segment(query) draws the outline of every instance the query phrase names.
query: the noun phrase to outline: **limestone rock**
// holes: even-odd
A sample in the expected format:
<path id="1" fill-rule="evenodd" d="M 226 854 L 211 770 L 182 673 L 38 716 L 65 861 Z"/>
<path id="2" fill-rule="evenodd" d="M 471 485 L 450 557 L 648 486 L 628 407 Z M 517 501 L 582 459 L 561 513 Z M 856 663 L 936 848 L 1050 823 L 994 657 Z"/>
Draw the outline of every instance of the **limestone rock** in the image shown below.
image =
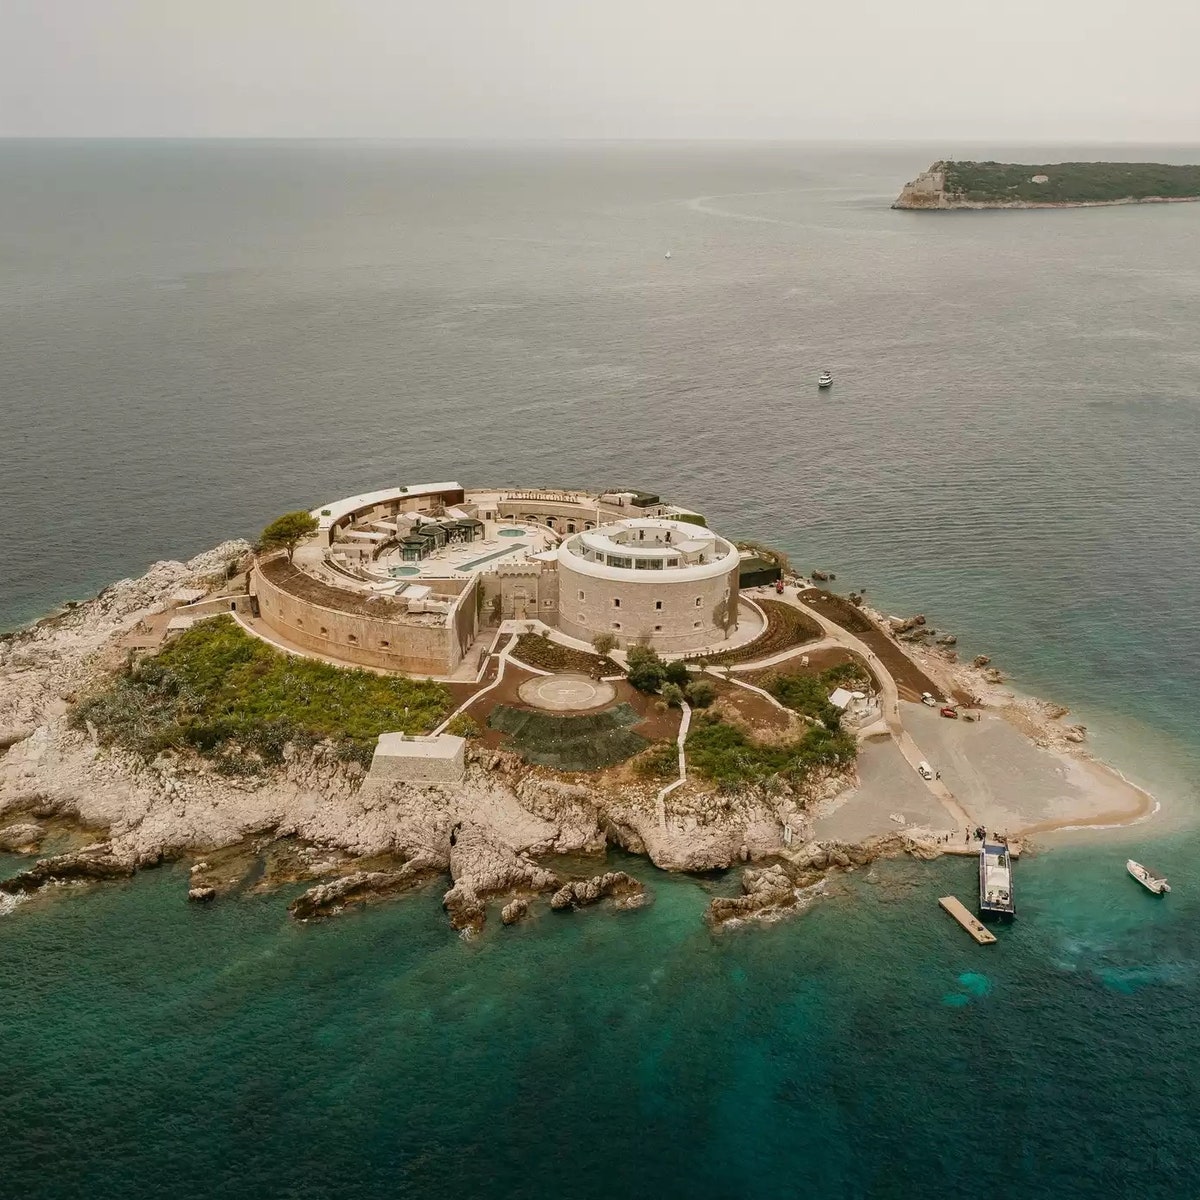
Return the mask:
<path id="1" fill-rule="evenodd" d="M 972 666 L 976 668 L 985 668 L 990 662 L 990 656 L 985 654 L 981 654 L 974 657 L 972 661 Z"/>
<path id="2" fill-rule="evenodd" d="M 316 885 L 291 902 L 289 912 L 297 921 L 336 915 L 350 906 L 378 901 L 415 886 L 430 876 L 436 866 L 428 860 L 412 859 L 395 872 L 367 871 L 352 872 L 330 882 Z"/>
<path id="3" fill-rule="evenodd" d="M 186 898 L 191 902 L 204 903 L 213 901 L 216 897 L 217 891 L 215 887 L 210 885 L 202 885 L 189 888 Z"/>
<path id="4" fill-rule="evenodd" d="M 33 822 L 20 822 L 0 829 L 0 850 L 8 853 L 29 854 L 35 852 L 43 839 L 45 832 L 41 826 Z"/>
<path id="5" fill-rule="evenodd" d="M 624 872 L 605 872 L 586 880 L 569 881 L 553 894 L 550 901 L 552 909 L 578 908 L 593 904 L 605 897 L 613 897 L 617 902 L 616 907 L 628 909 L 640 906 L 645 900 L 645 889 L 641 882 Z"/>
<path id="6" fill-rule="evenodd" d="M 1069 741 L 1077 743 L 1083 743 L 1086 739 L 1087 733 L 1086 726 L 1079 724 L 1075 724 L 1066 727 L 1063 732 L 1063 736 Z"/>
<path id="7" fill-rule="evenodd" d="M 37 861 L 33 867 L 6 880 L 0 880 L 0 891 L 12 894 L 35 891 L 50 883 L 90 881 L 130 877 L 135 873 L 135 859 L 114 854 L 107 843 L 79 851 Z"/>
<path id="8" fill-rule="evenodd" d="M 523 896 L 516 897 L 503 907 L 501 916 L 503 924 L 507 926 L 514 924 L 523 919 L 529 911 L 529 899 Z"/>

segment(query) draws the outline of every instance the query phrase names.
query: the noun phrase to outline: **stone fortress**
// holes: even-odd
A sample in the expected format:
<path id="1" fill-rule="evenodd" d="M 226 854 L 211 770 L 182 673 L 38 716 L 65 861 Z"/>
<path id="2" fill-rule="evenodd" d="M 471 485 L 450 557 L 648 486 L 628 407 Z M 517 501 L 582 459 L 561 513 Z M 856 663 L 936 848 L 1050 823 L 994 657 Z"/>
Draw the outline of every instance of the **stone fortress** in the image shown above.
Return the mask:
<path id="1" fill-rule="evenodd" d="M 599 633 L 611 634 L 620 648 L 643 642 L 670 656 L 726 648 L 737 634 L 740 617 L 752 624 L 759 618 L 739 600 L 739 570 L 746 556 L 734 544 L 708 529 L 701 515 L 638 491 L 469 490 L 449 482 L 386 489 L 336 501 L 313 510 L 319 532 L 296 549 L 292 562 L 282 553 L 258 560 L 250 578 L 251 603 L 259 619 L 285 643 L 346 664 L 440 677 L 450 677 L 480 638 L 506 620 L 537 622 L 586 645 Z"/>

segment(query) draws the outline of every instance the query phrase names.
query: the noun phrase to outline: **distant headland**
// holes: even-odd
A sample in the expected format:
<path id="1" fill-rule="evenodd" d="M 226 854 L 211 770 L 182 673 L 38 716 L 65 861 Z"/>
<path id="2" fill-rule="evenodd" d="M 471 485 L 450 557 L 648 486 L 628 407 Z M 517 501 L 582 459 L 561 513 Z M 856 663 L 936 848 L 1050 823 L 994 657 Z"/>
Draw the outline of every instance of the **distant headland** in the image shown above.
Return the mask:
<path id="1" fill-rule="evenodd" d="M 1166 203 L 1200 200 L 1200 165 L 1116 162 L 1078 162 L 1041 165 L 966 161 L 939 161 L 905 185 L 892 207 L 896 209 L 928 210 L 1087 207 L 1139 203 Z"/>

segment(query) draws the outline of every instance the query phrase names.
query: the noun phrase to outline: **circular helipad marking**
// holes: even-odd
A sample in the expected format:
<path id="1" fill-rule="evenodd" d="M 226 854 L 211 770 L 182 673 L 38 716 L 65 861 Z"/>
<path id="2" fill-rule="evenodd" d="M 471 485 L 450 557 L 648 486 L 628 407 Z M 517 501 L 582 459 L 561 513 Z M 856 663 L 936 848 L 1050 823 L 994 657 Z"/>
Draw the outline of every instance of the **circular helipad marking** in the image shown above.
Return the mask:
<path id="1" fill-rule="evenodd" d="M 616 695 L 615 688 L 609 683 L 574 674 L 560 674 L 534 678 L 523 683 L 518 690 L 519 697 L 527 704 L 552 711 L 576 711 L 604 706 L 612 702 Z"/>

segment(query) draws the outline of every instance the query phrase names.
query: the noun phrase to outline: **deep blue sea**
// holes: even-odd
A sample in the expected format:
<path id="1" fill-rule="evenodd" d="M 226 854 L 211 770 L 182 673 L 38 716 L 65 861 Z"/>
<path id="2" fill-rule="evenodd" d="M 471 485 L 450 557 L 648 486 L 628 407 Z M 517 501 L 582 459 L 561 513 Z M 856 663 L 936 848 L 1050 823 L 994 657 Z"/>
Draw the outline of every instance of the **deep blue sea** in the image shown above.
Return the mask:
<path id="1" fill-rule="evenodd" d="M 1197 589 L 1200 585 L 1200 204 L 1041 212 L 913 214 L 888 209 L 901 184 L 954 146 L 687 145 L 486 146 L 343 143 L 0 143 L 0 505 L 6 517 L 0 629 L 231 535 L 251 536 L 279 511 L 402 480 L 648 487 L 703 511 L 724 532 L 776 542 L 892 611 L 920 610 L 1036 692 L 1068 703 L 1093 731 L 1095 749 L 1160 796 L 1163 816 L 1141 828 L 1052 845 L 1020 862 L 1021 921 L 979 949 L 935 909 L 938 894 L 972 891 L 970 861 L 883 864 L 857 873 L 803 917 L 768 928 L 710 935 L 700 918 L 716 881 L 669 877 L 630 860 L 657 899 L 642 913 L 553 915 L 464 944 L 445 924 L 438 889 L 312 928 L 289 923 L 283 893 L 187 907 L 182 866 L 21 905 L 0 922 L 0 1197 L 727 1196 L 1165 1198 L 1199 1196 L 1200 886 Z M 974 156 L 1031 161 L 1094 158 L 1200 161 L 1200 147 L 979 147 Z M 1123 874 L 1130 852 L 1169 873 L 1174 893 L 1157 902 Z M 825 366 L 838 380 L 827 398 L 812 383 Z"/>

